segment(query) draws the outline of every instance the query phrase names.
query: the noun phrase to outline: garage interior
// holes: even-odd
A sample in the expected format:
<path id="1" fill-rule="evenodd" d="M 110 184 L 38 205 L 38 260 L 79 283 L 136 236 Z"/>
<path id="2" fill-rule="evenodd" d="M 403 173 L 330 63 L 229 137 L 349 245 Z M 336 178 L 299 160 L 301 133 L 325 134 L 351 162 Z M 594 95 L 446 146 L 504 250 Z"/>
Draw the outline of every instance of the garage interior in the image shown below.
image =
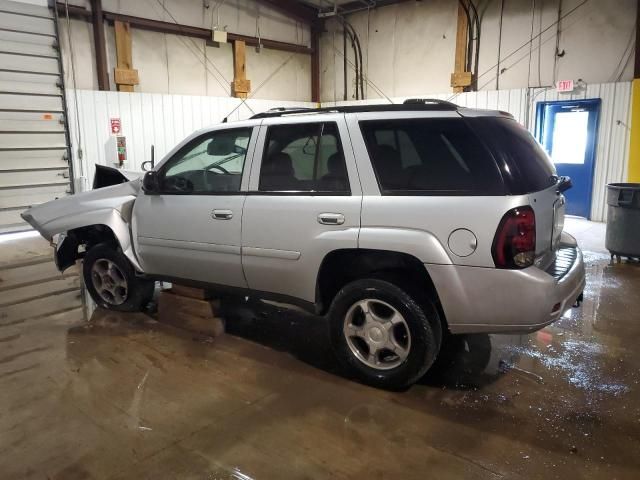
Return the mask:
<path id="1" fill-rule="evenodd" d="M 636 0 L 190 0 L 0 0 L 0 479 L 74 479 L 183 478 L 242 479 L 303 478 L 516 478 L 637 479 L 640 475 L 640 313 L 640 255 L 618 258 L 607 249 L 608 184 L 640 182 L 640 1 Z M 586 283 L 583 302 L 543 329 L 527 335 L 447 335 L 435 365 L 417 384 L 403 391 L 387 391 L 362 385 L 345 375 L 332 353 L 326 318 L 251 297 L 229 298 L 216 306 L 225 328 L 190 326 L 183 311 L 164 321 L 156 299 L 144 313 L 120 313 L 96 307 L 83 285 L 79 264 L 59 274 L 49 244 L 19 216 L 30 206 L 93 189 L 96 165 L 141 173 L 194 131 L 221 122 L 233 122 L 273 108 L 306 108 L 402 102 L 411 98 L 440 99 L 465 107 L 506 111 L 527 128 L 550 153 L 559 174 L 573 177 L 564 229 L 576 238 L 585 255 Z M 640 226 L 632 230 L 637 246 Z"/>

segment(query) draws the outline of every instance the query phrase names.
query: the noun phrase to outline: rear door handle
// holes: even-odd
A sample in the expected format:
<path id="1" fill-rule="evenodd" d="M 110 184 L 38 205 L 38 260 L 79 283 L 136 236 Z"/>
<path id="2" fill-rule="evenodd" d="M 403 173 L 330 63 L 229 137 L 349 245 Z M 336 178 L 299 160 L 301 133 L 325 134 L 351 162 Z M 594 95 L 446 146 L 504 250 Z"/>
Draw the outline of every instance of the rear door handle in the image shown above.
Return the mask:
<path id="1" fill-rule="evenodd" d="M 339 213 L 320 213 L 317 218 L 320 224 L 329 225 L 341 225 L 345 223 L 345 218 L 343 214 Z"/>
<path id="2" fill-rule="evenodd" d="M 211 215 L 213 219 L 220 220 L 229 220 L 233 218 L 233 214 L 231 210 L 215 209 L 214 208 Z"/>

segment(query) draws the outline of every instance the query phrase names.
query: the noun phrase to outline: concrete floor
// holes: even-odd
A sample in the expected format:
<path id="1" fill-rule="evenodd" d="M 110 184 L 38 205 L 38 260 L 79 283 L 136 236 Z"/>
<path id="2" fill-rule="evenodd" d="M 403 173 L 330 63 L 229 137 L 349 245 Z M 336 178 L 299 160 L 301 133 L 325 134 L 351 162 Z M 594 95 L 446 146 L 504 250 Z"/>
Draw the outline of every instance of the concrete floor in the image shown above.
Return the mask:
<path id="1" fill-rule="evenodd" d="M 310 478 L 485 479 L 489 478 L 640 479 L 640 317 L 640 267 L 627 263 L 611 265 L 603 246 L 603 226 L 571 219 L 566 226 L 582 240 L 588 265 L 588 284 L 582 309 L 573 310 L 554 325 L 534 334 L 523 336 L 471 336 L 452 338 L 435 370 L 407 392 L 393 393 L 367 388 L 342 377 L 330 353 L 324 320 L 267 306 L 237 307 L 229 315 L 228 334 L 210 341 L 158 323 L 144 314 L 126 315 L 97 310 L 87 320 L 73 271 L 67 278 L 49 277 L 45 242 L 32 238 L 0 242 L 0 474 L 0 478 L 119 479 L 261 479 Z"/>

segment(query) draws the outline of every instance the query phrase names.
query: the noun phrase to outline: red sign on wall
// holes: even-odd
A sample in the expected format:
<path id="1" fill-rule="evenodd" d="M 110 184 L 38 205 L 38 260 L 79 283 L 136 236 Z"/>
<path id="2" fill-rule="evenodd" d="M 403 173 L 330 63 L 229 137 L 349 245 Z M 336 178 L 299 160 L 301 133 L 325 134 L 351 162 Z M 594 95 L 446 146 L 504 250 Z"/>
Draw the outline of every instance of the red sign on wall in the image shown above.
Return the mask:
<path id="1" fill-rule="evenodd" d="M 561 80 L 557 82 L 557 91 L 561 93 L 566 92 L 572 92 L 574 89 L 574 81 L 572 80 Z"/>
<path id="2" fill-rule="evenodd" d="M 121 132 L 121 122 L 120 118 L 111 118 L 110 121 L 111 134 L 114 135 L 119 135 Z"/>

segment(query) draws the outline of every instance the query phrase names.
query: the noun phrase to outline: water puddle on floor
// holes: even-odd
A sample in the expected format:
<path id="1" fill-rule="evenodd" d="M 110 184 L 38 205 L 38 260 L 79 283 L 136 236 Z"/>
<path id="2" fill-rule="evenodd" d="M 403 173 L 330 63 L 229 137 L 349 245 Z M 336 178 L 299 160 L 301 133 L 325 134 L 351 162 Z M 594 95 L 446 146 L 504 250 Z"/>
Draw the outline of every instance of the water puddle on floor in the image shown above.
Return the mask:
<path id="1" fill-rule="evenodd" d="M 228 301 L 222 304 L 228 333 L 212 340 L 156 322 L 150 313 L 126 314 L 94 308 L 76 277 L 50 276 L 50 266 L 37 251 L 32 263 L 21 267 L 39 270 L 43 281 L 38 290 L 17 291 L 0 314 L 0 418 L 0 478 L 28 478 L 27 469 L 53 477 L 77 471 L 95 478 L 164 475 L 238 479 L 347 477 L 422 478 L 427 471 L 436 478 L 550 478 L 636 478 L 640 467 L 640 357 L 636 354 L 640 339 L 640 266 L 629 263 L 610 263 L 609 255 L 586 251 L 587 284 L 583 306 L 568 311 L 559 321 L 531 335 L 471 335 L 447 337 L 434 368 L 414 386 L 404 392 L 387 392 L 366 387 L 345 378 L 333 356 L 324 319 L 260 302 Z M 20 279 L 22 274 L 12 269 L 13 278 Z"/>

